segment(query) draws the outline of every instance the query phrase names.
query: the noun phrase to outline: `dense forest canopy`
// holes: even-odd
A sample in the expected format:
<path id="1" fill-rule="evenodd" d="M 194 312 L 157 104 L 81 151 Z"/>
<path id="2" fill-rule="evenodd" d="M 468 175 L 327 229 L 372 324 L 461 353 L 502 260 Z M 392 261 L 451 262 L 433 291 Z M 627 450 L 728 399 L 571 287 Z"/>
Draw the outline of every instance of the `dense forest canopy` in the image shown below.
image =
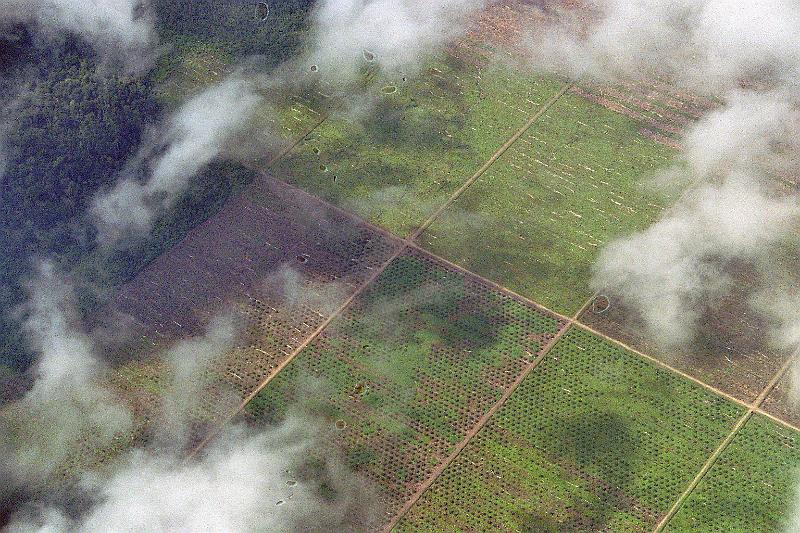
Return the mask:
<path id="1" fill-rule="evenodd" d="M 0 178 L 0 244 L 4 252 L 0 258 L 2 275 L 4 315 L 0 324 L 4 332 L 3 359 L 17 367 L 27 363 L 17 326 L 8 312 L 19 304 L 23 296 L 21 284 L 30 268 L 30 260 L 37 257 L 56 256 L 69 264 L 91 249 L 91 239 L 77 231 L 87 205 L 100 188 L 113 182 L 115 175 L 137 147 L 145 128 L 158 119 L 159 105 L 151 95 L 148 80 L 117 73 L 100 71 L 89 48 L 75 38 L 65 38 L 16 57 L 9 53 L 8 67 L 16 78 L 6 82 L 16 93 L 11 118 L 4 135 L 5 171 Z"/>
<path id="2" fill-rule="evenodd" d="M 271 3 L 269 18 L 262 22 L 257 15 L 257 2 L 242 0 L 156 0 L 153 5 L 158 23 L 157 28 L 163 51 L 153 71 L 133 76 L 100 64 L 91 48 L 74 35 L 32 36 L 24 27 L 0 28 L 0 85 L 4 115 L 11 118 L 0 124 L 0 248 L 0 304 L 4 311 L 0 316 L 0 377 L 10 369 L 24 370 L 32 361 L 14 311 L 24 299 L 24 284 L 34 259 L 55 256 L 65 269 L 105 272 L 104 282 L 114 287 L 135 275 L 145 264 L 218 209 L 227 197 L 250 178 L 250 173 L 238 165 L 217 161 L 198 176 L 174 208 L 157 222 L 156 231 L 146 241 L 102 261 L 84 222 L 87 207 L 98 191 L 112 184 L 126 161 L 135 153 L 147 129 L 162 120 L 167 110 L 158 97 L 163 71 L 180 62 L 179 56 L 194 45 L 213 46 L 223 51 L 231 63 L 250 55 L 260 55 L 264 68 L 271 68 L 290 57 L 302 43 L 308 11 L 313 0 L 287 0 Z M 102 302 L 87 297 L 86 312 Z"/>
<path id="3" fill-rule="evenodd" d="M 173 0 L 158 0 L 153 4 L 160 25 L 158 30 L 164 41 L 175 43 L 188 40 L 202 42 L 219 46 L 238 59 L 253 55 L 261 55 L 270 67 L 288 59 L 302 43 L 307 23 L 307 15 L 315 0 L 284 0 L 269 2 L 269 16 L 263 22 L 258 15 L 258 2 L 251 0 L 194 0 L 190 2 L 177 2 Z"/>

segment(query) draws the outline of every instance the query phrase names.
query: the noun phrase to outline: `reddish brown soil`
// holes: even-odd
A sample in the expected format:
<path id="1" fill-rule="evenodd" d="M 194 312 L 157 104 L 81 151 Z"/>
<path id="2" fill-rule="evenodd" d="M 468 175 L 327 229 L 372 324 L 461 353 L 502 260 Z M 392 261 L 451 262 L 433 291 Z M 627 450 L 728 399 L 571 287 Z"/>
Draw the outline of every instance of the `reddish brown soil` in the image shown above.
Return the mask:
<path id="1" fill-rule="evenodd" d="M 536 28 L 554 23 L 561 17 L 569 17 L 571 21 L 584 23 L 592 18 L 593 14 L 585 2 L 577 0 L 502 0 L 492 4 L 476 16 L 474 22 L 467 35 L 468 40 L 498 45 L 509 52 L 524 53 L 528 38 Z"/>
<path id="2" fill-rule="evenodd" d="M 691 94 L 679 89 L 668 80 L 662 80 L 647 75 L 638 80 L 625 80 L 612 83 L 584 81 L 571 92 L 641 123 L 641 135 L 678 150 L 681 133 L 695 120 L 717 106 L 714 99 Z M 520 63 L 520 68 L 525 68 L 526 51 L 530 44 L 530 37 L 538 30 L 563 21 L 578 34 L 585 31 L 588 26 L 598 15 L 587 2 L 568 0 L 505 0 L 495 3 L 477 16 L 466 40 L 472 46 L 481 43 L 488 43 Z"/>
<path id="3" fill-rule="evenodd" d="M 673 148 L 680 148 L 679 140 L 681 135 L 692 122 L 717 106 L 712 100 L 691 95 L 672 87 L 668 82 L 650 79 L 637 82 L 622 82 L 614 84 L 583 83 L 572 89 L 573 93 L 630 118 L 642 124 L 641 132 L 644 136 Z"/>
<path id="4" fill-rule="evenodd" d="M 228 309 L 242 334 L 239 344 L 221 360 L 200 386 L 195 398 L 187 398 L 187 402 L 199 403 L 197 439 L 212 425 L 229 415 L 247 395 L 320 325 L 331 311 L 341 304 L 370 273 L 387 259 L 397 244 L 351 217 L 322 203 L 306 194 L 269 177 L 260 177 L 242 194 L 228 202 L 219 213 L 190 232 L 184 240 L 153 262 L 121 290 L 110 306 L 110 310 L 130 314 L 144 344 L 150 344 L 149 353 L 164 348 L 177 340 L 202 334 L 212 317 Z M 120 380 L 115 381 L 141 415 L 155 407 L 155 399 Z M 157 360 L 151 359 L 141 370 L 146 375 L 159 366 Z M 287 266 L 294 272 L 289 283 L 279 273 Z"/>
<path id="5" fill-rule="evenodd" d="M 800 405 L 791 394 L 791 389 L 792 371 L 786 373 L 766 399 L 762 405 L 762 409 L 766 412 L 790 423 L 800 428 Z"/>
<path id="6" fill-rule="evenodd" d="M 0 406 L 20 399 L 31 386 L 31 378 L 26 374 L 15 374 L 10 376 L 0 377 Z"/>

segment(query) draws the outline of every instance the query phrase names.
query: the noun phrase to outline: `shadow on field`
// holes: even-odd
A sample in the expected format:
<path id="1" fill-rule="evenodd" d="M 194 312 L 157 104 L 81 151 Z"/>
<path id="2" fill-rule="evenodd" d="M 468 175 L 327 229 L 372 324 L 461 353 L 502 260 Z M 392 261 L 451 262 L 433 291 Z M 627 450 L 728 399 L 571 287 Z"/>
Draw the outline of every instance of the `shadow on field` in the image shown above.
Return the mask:
<path id="1" fill-rule="evenodd" d="M 640 439 L 628 429 L 626 420 L 614 413 L 606 411 L 598 414 L 582 414 L 568 420 L 557 430 L 555 450 L 561 450 L 563 455 L 555 460 L 570 474 L 583 481 L 587 489 L 600 500 L 595 504 L 589 506 L 584 502 L 575 502 L 567 507 L 568 521 L 559 523 L 550 517 L 534 513 L 527 517 L 523 531 L 605 531 L 615 512 L 621 510 L 638 514 L 639 504 L 626 492 L 634 480 L 640 461 L 638 454 Z"/>

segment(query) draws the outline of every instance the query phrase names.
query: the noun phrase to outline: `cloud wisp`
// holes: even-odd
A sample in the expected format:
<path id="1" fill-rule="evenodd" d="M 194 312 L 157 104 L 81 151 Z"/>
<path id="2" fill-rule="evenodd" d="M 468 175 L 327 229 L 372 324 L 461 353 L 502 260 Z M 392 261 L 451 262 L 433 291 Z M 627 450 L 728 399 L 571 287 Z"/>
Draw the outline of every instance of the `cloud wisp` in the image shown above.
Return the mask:
<path id="1" fill-rule="evenodd" d="M 117 531 L 122 532 L 161 531 L 193 531 L 208 530 L 236 533 L 264 531 L 288 532 L 311 524 L 335 527 L 345 521 L 351 506 L 364 504 L 364 500 L 355 497 L 360 489 L 351 484 L 352 473 L 344 472 L 332 462 L 324 467 L 326 478 L 331 480 L 337 497 L 326 500 L 318 494 L 318 481 L 303 474 L 303 461 L 320 443 L 316 428 L 301 418 L 290 418 L 280 426 L 259 433 L 240 426 L 232 427 L 212 444 L 196 460 L 188 461 L 178 454 L 138 449 L 126 454 L 109 469 L 99 472 L 87 472 L 82 476 L 81 485 L 92 503 L 72 518 L 60 508 L 51 506 L 20 513 L 10 526 L 11 532 L 46 531 Z"/>
<path id="2" fill-rule="evenodd" d="M 335 80 L 354 80 L 365 63 L 375 63 L 390 72 L 414 73 L 425 59 L 437 53 L 441 48 L 466 31 L 471 16 L 486 6 L 490 0 L 323 0 L 316 7 L 312 17 L 312 43 L 307 62 L 317 65 L 322 74 Z"/>
<path id="3" fill-rule="evenodd" d="M 98 229 L 98 242 L 107 247 L 148 234 L 156 217 L 171 207 L 179 195 L 190 185 L 191 179 L 223 151 L 228 143 L 244 129 L 261 100 L 251 82 L 237 76 L 233 76 L 193 97 L 177 110 L 158 131 L 152 133 L 150 141 L 145 143 L 112 189 L 97 196 L 92 207 L 92 214 Z"/>
<path id="4" fill-rule="evenodd" d="M 101 384 L 107 371 L 89 336 L 79 329 L 70 282 L 50 263 L 42 263 L 29 289 L 28 317 L 24 325 L 26 332 L 39 356 L 35 366 L 35 380 L 32 387 L 22 399 L 4 409 L 1 417 L 3 429 L 0 433 L 4 457 L 2 469 L 15 484 L 38 483 L 49 479 L 65 461 L 69 450 L 85 440 L 98 449 L 110 445 L 116 437 L 131 429 L 131 416 L 127 409 L 117 403 L 112 393 Z"/>
<path id="5" fill-rule="evenodd" d="M 215 319 L 204 336 L 178 342 L 162 355 L 171 377 L 148 431 L 157 438 L 137 448 L 127 448 L 133 426 L 131 409 L 123 397 L 107 388 L 108 374 L 92 340 L 75 321 L 71 284 L 50 263 L 43 263 L 32 285 L 26 330 L 40 353 L 36 380 L 25 398 L 1 410 L 3 453 L 0 468 L 10 482 L 0 497 L 17 498 L 16 489 L 31 491 L 37 497 L 15 502 L 3 501 L 0 507 L 16 509 L 9 524 L 9 531 L 190 531 L 210 528 L 216 531 L 292 531 L 319 523 L 333 528 L 374 508 L 374 497 L 367 484 L 348 469 L 326 441 L 323 430 L 314 420 L 299 415 L 291 416 L 279 425 L 255 429 L 240 425 L 230 426 L 199 453 L 188 460 L 185 452 L 191 441 L 190 429 L 216 365 L 235 342 L 236 332 L 229 318 Z M 58 493 L 60 471 L 79 482 L 70 492 L 80 492 L 78 505 Z M 107 448 L 118 450 L 102 461 L 75 458 L 81 449 L 95 451 Z M 324 450 L 323 460 L 310 471 L 307 458 Z M 327 492 L 319 492 L 322 478 Z"/>
<path id="6" fill-rule="evenodd" d="M 0 14 L 0 24 L 26 24 L 45 34 L 66 31 L 79 35 L 92 45 L 100 57 L 125 64 L 129 67 L 138 68 L 148 65 L 152 61 L 156 40 L 154 20 L 147 3 L 140 0 L 4 0 Z"/>
<path id="7" fill-rule="evenodd" d="M 766 258 L 792 238 L 798 219 L 798 192 L 780 182 L 800 171 L 797 140 L 800 132 L 800 94 L 796 81 L 800 66 L 800 45 L 794 37 L 800 29 L 800 5 L 782 0 L 761 0 L 744 4 L 723 0 L 681 0 L 673 3 L 660 0 L 594 0 L 589 15 L 563 10 L 552 25 L 538 29 L 530 39 L 530 57 L 536 65 L 577 77 L 600 80 L 655 78 L 669 80 L 688 91 L 722 99 L 721 107 L 688 127 L 676 165 L 655 180 L 687 189 L 683 197 L 650 228 L 608 244 L 594 267 L 593 288 L 612 293 L 642 318 L 652 338 L 669 347 L 690 344 L 703 314 L 729 290 L 732 282 L 726 270 L 733 264 L 747 264 L 760 274 L 755 289 L 784 273 Z"/>
<path id="8" fill-rule="evenodd" d="M 758 86 L 792 83 L 798 72 L 800 45 L 794 37 L 800 24 L 800 9 L 795 2 L 787 0 L 760 0 L 744 3 L 727 0 L 593 0 L 578 10 L 560 10 L 556 23 L 535 30 L 529 37 L 531 58 L 539 65 L 575 77 L 581 76 L 603 80 L 611 78 L 637 78 L 643 75 L 660 75 L 697 92 L 722 96 L 733 88 L 743 85 Z"/>

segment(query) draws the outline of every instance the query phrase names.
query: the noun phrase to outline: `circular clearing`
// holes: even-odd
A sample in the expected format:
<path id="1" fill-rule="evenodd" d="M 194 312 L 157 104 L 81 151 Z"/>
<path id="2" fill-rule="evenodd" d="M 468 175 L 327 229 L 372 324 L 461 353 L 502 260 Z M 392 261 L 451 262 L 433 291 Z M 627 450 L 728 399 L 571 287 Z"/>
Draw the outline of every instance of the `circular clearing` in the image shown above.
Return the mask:
<path id="1" fill-rule="evenodd" d="M 340 419 L 335 422 L 334 426 L 336 430 L 340 431 L 344 430 L 347 426 L 346 422 Z"/>
<path id="2" fill-rule="evenodd" d="M 319 69 L 318 65 L 314 64 L 315 65 L 311 65 L 310 68 L 311 72 L 317 72 Z"/>
<path id="3" fill-rule="evenodd" d="M 610 300 L 607 296 L 603 295 L 599 295 L 592 301 L 592 312 L 596 314 L 601 314 L 605 312 L 609 309 L 611 305 Z"/>
<path id="4" fill-rule="evenodd" d="M 307 256 L 299 255 L 295 258 L 301 263 L 306 263 L 308 260 Z"/>
<path id="5" fill-rule="evenodd" d="M 262 21 L 266 21 L 269 16 L 269 10 L 270 12 L 269 5 L 265 2 L 258 2 L 256 9 L 256 13 L 258 18 Z"/>
<path id="6" fill-rule="evenodd" d="M 368 51 L 370 50 L 363 49 L 362 51 L 364 59 L 368 62 L 372 62 L 376 59 L 376 55 L 372 52 Z"/>

